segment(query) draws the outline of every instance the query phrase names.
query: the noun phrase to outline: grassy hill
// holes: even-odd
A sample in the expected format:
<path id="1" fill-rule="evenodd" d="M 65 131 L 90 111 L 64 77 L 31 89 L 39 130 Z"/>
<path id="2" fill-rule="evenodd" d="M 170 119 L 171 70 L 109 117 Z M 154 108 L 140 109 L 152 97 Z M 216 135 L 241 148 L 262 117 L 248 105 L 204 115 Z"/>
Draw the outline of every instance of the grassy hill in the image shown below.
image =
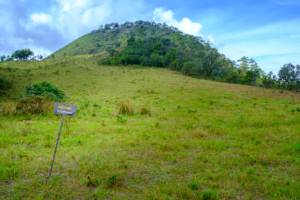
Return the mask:
<path id="1" fill-rule="evenodd" d="M 161 68 L 147 68 L 140 66 L 115 67 L 97 65 L 98 58 L 91 55 L 51 59 L 39 62 L 6 62 L 0 64 L 0 71 L 3 77 L 13 81 L 13 86 L 2 99 L 0 109 L 23 93 L 25 85 L 45 80 L 50 82 L 66 92 L 69 104 L 78 106 L 77 117 L 66 117 L 62 133 L 51 179 L 46 183 L 62 116 L 53 115 L 55 114 L 23 116 L 0 115 L 0 199 L 300 199 L 300 176 L 299 171 L 300 157 L 299 118 L 300 95 L 296 93 L 209 81 L 184 76 L 177 72 Z M 120 101 L 129 101 L 136 112 L 132 115 L 115 116 Z M 146 105 L 151 109 L 151 115 L 143 115 L 138 112 Z"/>
<path id="2" fill-rule="evenodd" d="M 157 25 L 152 25 L 148 24 L 146 25 L 136 24 L 132 24 L 129 26 L 116 29 L 111 28 L 105 29 L 105 28 L 92 31 L 91 32 L 80 37 L 64 47 L 53 53 L 54 57 L 57 58 L 66 56 L 85 55 L 95 54 L 103 52 L 111 48 L 117 48 L 121 46 L 127 45 L 127 40 L 132 37 L 140 39 L 146 39 L 150 37 L 163 38 L 168 38 L 172 39 L 178 45 L 184 46 L 184 44 L 176 38 L 176 31 L 168 27 L 168 28 Z M 184 38 L 187 43 L 188 39 Z M 51 58 L 51 56 L 48 57 Z"/>

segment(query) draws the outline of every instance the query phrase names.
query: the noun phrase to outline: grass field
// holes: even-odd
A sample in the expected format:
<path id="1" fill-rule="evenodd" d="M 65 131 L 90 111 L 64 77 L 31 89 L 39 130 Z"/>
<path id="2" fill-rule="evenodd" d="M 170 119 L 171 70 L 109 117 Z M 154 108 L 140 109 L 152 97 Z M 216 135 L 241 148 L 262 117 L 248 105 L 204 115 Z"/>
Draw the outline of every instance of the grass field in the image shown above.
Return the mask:
<path id="1" fill-rule="evenodd" d="M 46 182 L 51 163 L 61 119 L 53 114 L 24 116 L 0 115 L 0 199 L 300 199 L 300 140 L 299 136 L 300 120 L 300 95 L 295 93 L 222 83 L 191 78 L 165 69 L 143 68 L 138 66 L 124 67 L 97 66 L 97 58 L 81 56 L 35 62 L 13 62 L 0 64 L 1 74 L 6 78 L 13 79 L 14 86 L 0 103 L 4 107 L 11 99 L 15 99 L 24 92 L 24 86 L 39 81 L 49 81 L 67 93 L 69 104 L 78 106 L 77 117 L 66 117 L 58 149 L 51 179 Z M 133 115 L 116 116 L 119 101 L 129 101 L 135 112 Z M 141 115 L 140 109 L 146 105 L 152 114 Z"/>

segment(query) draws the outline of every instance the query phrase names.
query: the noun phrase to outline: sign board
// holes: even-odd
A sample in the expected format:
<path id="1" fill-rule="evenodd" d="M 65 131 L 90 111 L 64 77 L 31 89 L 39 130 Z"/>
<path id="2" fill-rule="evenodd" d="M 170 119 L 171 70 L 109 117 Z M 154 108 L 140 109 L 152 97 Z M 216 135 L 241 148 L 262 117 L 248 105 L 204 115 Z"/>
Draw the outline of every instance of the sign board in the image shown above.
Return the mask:
<path id="1" fill-rule="evenodd" d="M 62 114 L 66 115 L 75 116 L 76 114 L 77 106 L 73 105 L 69 105 L 61 103 L 55 103 L 54 114 Z"/>
<path id="2" fill-rule="evenodd" d="M 63 114 L 62 119 L 58 136 L 55 149 L 51 166 L 48 179 L 50 179 L 54 162 L 57 149 L 59 140 L 64 119 L 65 115 L 74 116 L 76 115 L 77 106 L 67 104 L 68 102 L 64 103 L 66 104 L 60 103 L 55 103 L 54 114 Z"/>

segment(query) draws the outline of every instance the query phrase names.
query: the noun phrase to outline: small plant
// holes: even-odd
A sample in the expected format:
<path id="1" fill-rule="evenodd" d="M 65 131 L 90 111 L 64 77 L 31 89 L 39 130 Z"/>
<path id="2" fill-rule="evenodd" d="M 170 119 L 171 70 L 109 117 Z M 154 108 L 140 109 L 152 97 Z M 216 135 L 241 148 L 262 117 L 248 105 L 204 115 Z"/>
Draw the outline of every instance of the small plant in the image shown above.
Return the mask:
<path id="1" fill-rule="evenodd" d="M 255 170 L 253 168 L 249 168 L 248 170 L 247 168 L 247 174 L 252 175 L 250 174 L 255 174 Z"/>
<path id="2" fill-rule="evenodd" d="M 117 118 L 118 122 L 123 123 L 125 123 L 127 121 L 123 116 L 116 113 L 115 115 Z"/>
<path id="3" fill-rule="evenodd" d="M 196 113 L 196 111 L 188 109 L 188 113 Z"/>
<path id="4" fill-rule="evenodd" d="M 209 191 L 204 191 L 202 194 L 202 199 L 205 200 L 213 200 L 217 199 L 216 191 L 212 190 L 207 190 Z"/>
<path id="5" fill-rule="evenodd" d="M 101 163 L 101 162 L 97 155 L 96 156 L 93 160 L 92 166 L 93 165 L 100 165 Z"/>
<path id="6" fill-rule="evenodd" d="M 150 117 L 151 115 L 151 111 L 148 104 L 144 104 L 141 108 L 140 113 L 142 115 L 147 115 L 147 113 Z"/>
<path id="7" fill-rule="evenodd" d="M 156 122 L 156 123 L 155 127 L 158 128 L 159 126 L 159 122 Z"/>
<path id="8" fill-rule="evenodd" d="M 210 99 L 209 105 L 212 105 L 214 102 L 211 100 Z"/>
<path id="9" fill-rule="evenodd" d="M 111 187 L 115 185 L 116 185 L 117 181 L 117 176 L 118 178 L 119 174 L 116 174 L 109 177 L 109 186 Z"/>
<path id="10" fill-rule="evenodd" d="M 127 101 L 127 102 L 124 100 L 119 102 L 118 111 L 119 114 L 128 115 L 132 115 L 134 114 L 134 110 L 132 106 L 130 105 L 130 101 Z"/>
<path id="11" fill-rule="evenodd" d="M 97 115 L 94 113 L 91 115 L 94 117 Z"/>
<path id="12" fill-rule="evenodd" d="M 195 179 L 193 182 L 189 183 L 189 185 L 192 190 L 196 190 L 200 189 L 200 187 L 199 183 L 196 182 L 196 176 Z"/>
<path id="13" fill-rule="evenodd" d="M 95 103 L 93 105 L 94 108 L 99 108 L 100 110 L 101 106 L 99 104 Z"/>

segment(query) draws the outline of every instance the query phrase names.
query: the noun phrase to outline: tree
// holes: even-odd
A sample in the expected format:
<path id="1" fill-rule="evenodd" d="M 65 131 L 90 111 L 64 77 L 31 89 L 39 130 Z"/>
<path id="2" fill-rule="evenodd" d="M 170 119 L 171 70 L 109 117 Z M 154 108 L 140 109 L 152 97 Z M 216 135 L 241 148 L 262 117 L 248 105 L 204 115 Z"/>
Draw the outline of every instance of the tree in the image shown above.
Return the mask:
<path id="1" fill-rule="evenodd" d="M 132 37 L 128 40 L 127 39 L 128 45 L 130 45 L 134 44 L 135 40 L 135 39 L 136 38 Z"/>
<path id="2" fill-rule="evenodd" d="M 246 73 L 242 80 L 243 83 L 249 85 L 255 85 L 256 81 L 260 76 L 260 73 L 258 69 L 254 69 L 256 70 L 250 70 L 246 71 Z"/>
<path id="3" fill-rule="evenodd" d="M 118 51 L 114 49 L 108 49 L 107 52 L 109 53 L 109 57 L 113 57 L 117 55 L 118 53 Z"/>
<path id="4" fill-rule="evenodd" d="M 280 70 L 278 73 L 279 82 L 283 88 L 290 90 L 294 90 L 297 91 L 299 90 L 300 82 L 300 65 L 295 66 L 290 63 L 289 64 L 285 64 Z"/>
<path id="5" fill-rule="evenodd" d="M 0 60 L 1 58 L 1 62 L 4 62 L 6 58 L 6 56 L 4 55 L 2 56 L 1 56 Z"/>
<path id="6" fill-rule="evenodd" d="M 276 87 L 276 81 L 277 79 L 276 74 L 275 76 L 271 70 L 268 74 L 263 76 L 262 79 L 262 83 L 264 87 L 268 88 L 272 88 Z"/>
<path id="7" fill-rule="evenodd" d="M 23 50 L 18 50 L 13 53 L 11 57 L 14 59 L 21 60 L 27 60 L 30 56 L 34 56 L 34 52 L 29 49 L 21 49 Z"/>
<path id="8" fill-rule="evenodd" d="M 193 68 L 196 68 L 196 64 L 193 62 L 185 62 L 183 66 L 182 71 L 184 75 L 192 75 L 192 72 Z"/>
<path id="9" fill-rule="evenodd" d="M 206 55 L 205 53 L 202 59 L 202 65 L 204 73 L 203 75 L 209 78 L 210 77 L 211 77 L 213 71 L 217 68 L 221 66 L 219 61 L 220 55 L 216 49 L 214 48 L 213 48 L 209 50 L 211 51 L 207 51 Z"/>

